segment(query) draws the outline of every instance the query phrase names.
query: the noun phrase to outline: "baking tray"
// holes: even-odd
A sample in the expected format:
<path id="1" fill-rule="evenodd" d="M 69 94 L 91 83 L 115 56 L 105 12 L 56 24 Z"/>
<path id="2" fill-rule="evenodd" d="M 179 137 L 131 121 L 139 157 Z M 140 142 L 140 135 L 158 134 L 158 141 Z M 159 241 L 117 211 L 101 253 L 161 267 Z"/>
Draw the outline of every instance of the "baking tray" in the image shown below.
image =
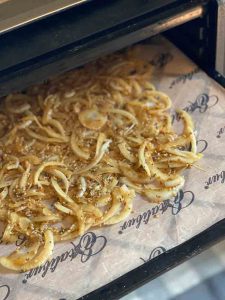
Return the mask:
<path id="1" fill-rule="evenodd" d="M 201 253 L 221 241 L 225 239 L 225 218 L 224 218 L 183 243 L 167 251 L 164 247 L 157 247 L 150 252 L 149 258 L 146 259 L 143 264 L 109 283 L 81 297 L 77 300 L 103 300 L 105 299 L 110 300 L 119 299 L 147 283 L 155 279 L 162 274 L 167 272 Z M 193 73 L 189 73 L 189 78 L 180 76 L 179 80 L 184 84 L 194 76 L 195 71 Z M 217 139 L 220 139 L 222 135 L 225 131 L 225 127 L 217 132 Z M 211 72 L 211 78 L 220 83 L 221 83 L 218 79 L 218 74 Z M 179 81 L 174 80 L 173 84 L 177 84 Z M 206 184 L 205 188 L 207 191 L 208 187 Z M 167 59 L 164 56 L 165 64 Z M 214 180 L 212 175 L 212 185 Z M 163 57 L 162 59 L 162 66 L 163 64 Z M 198 72 L 198 67 L 196 70 Z"/>
<path id="2" fill-rule="evenodd" d="M 204 251 L 224 239 L 225 233 L 225 219 L 223 219 L 186 242 L 168 251 L 163 252 L 163 249 L 158 249 L 158 256 L 153 258 L 139 267 L 131 271 L 108 284 L 78 299 L 79 300 L 110 300 L 119 299 L 124 296 L 161 275 Z"/>
<path id="3" fill-rule="evenodd" d="M 134 212 L 123 222 L 110 227 L 103 227 L 90 232 L 70 243 L 56 245 L 53 256 L 49 263 L 52 267 L 37 268 L 24 274 L 0 274 L 0 281 L 4 288 L 8 287 L 9 295 L 8 299 L 27 299 L 31 296 L 36 300 L 62 299 L 99 300 L 118 299 L 128 293 L 204 250 L 223 239 L 225 231 L 225 202 L 222 196 L 225 191 L 225 163 L 224 146 L 225 128 L 224 124 L 225 106 L 224 90 L 201 70 L 173 45 L 161 37 L 156 37 L 149 42 L 139 45 L 142 57 L 148 57 L 158 72 L 158 76 L 153 82 L 158 89 L 168 94 L 173 100 L 175 107 L 184 108 L 193 116 L 198 134 L 199 151 L 204 153 L 201 167 L 206 168 L 206 173 L 194 168 L 186 173 L 186 183 L 184 189 L 175 197 L 160 204 L 151 204 L 139 198 L 134 201 Z M 89 246 L 96 246 L 95 250 L 87 255 L 85 253 L 85 244 L 90 251 Z M 74 253 L 74 258 L 69 257 L 69 253 Z M 176 116 L 172 110 L 171 112 L 175 120 Z M 94 244 L 97 240 L 99 244 Z M 134 224 L 132 220 L 136 220 Z"/>
<path id="4" fill-rule="evenodd" d="M 157 254 L 165 252 L 161 254 L 122 276 L 103 286 L 80 298 L 79 299 L 85 300 L 94 299 L 103 300 L 118 299 L 135 289 L 158 276 L 197 254 L 223 239 L 225 231 L 225 219 L 211 226 L 207 229 L 196 235 L 192 238 L 176 247 L 164 252 L 163 248 L 156 251 Z M 31 66 L 32 72 L 36 69 L 40 62 L 36 59 L 32 68 Z M 67 294 L 61 296 L 54 299 L 76 299 L 78 298 L 67 298 Z M 25 75 L 30 68 L 30 66 L 25 65 Z M 55 63 L 55 61 L 52 62 L 48 56 L 48 64 Z M 64 49 L 67 53 L 71 53 L 71 49 Z M 167 59 L 166 55 L 162 58 L 162 62 Z M 58 52 L 55 52 L 55 57 L 58 58 Z M 17 77 L 19 78 L 21 74 L 17 73 Z M 189 80 L 186 77 L 182 80 Z M 9 70 L 7 70 L 7 73 L 11 74 Z M 10 296 L 4 299 L 10 299 Z M 42 56 L 39 60 L 43 60 Z M 61 63 L 59 67 L 63 67 Z M 68 59 L 66 64 L 69 64 Z M 25 290 L 28 287 L 24 286 Z"/>

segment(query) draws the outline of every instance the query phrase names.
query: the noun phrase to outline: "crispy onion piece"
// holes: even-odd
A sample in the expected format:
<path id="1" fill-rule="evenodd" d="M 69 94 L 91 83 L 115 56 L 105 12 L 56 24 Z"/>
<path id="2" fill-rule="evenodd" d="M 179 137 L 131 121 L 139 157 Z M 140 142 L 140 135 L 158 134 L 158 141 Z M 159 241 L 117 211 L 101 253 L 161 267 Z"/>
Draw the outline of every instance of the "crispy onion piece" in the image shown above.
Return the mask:
<path id="1" fill-rule="evenodd" d="M 132 209 L 132 200 L 134 199 L 135 195 L 134 191 L 127 188 L 125 184 L 121 187 L 115 188 L 112 193 L 112 197 L 113 197 L 117 198 L 116 202 L 120 202 L 120 205 L 123 206 L 117 214 L 111 217 L 106 221 L 105 220 L 104 224 L 109 225 L 115 224 L 121 221 L 127 217 L 130 213 Z"/>
<path id="2" fill-rule="evenodd" d="M 146 175 L 142 173 L 136 171 L 129 165 L 123 162 L 119 162 L 119 167 L 123 175 L 124 176 L 125 176 L 131 180 L 138 183 L 149 183 L 151 179 Z"/>
<path id="3" fill-rule="evenodd" d="M 35 165 L 39 165 L 41 163 L 41 159 L 39 158 L 35 155 L 24 155 L 26 156 L 22 156 L 20 159 L 20 162 L 28 161 L 29 163 Z"/>
<path id="4" fill-rule="evenodd" d="M 34 174 L 34 185 L 38 185 L 39 181 L 39 178 L 41 174 L 44 170 L 46 167 L 59 166 L 63 166 L 65 165 L 61 162 L 57 162 L 54 161 L 50 162 L 43 162 L 38 168 Z"/>
<path id="5" fill-rule="evenodd" d="M 34 217 L 31 219 L 33 223 L 34 222 L 58 222 L 62 221 L 62 216 L 56 215 L 49 215 L 45 216 L 40 216 Z"/>
<path id="6" fill-rule="evenodd" d="M 86 110 L 81 112 L 78 117 L 81 124 L 85 127 L 89 129 L 95 130 L 99 130 L 100 129 L 104 126 L 107 121 L 107 117 L 96 110 L 90 109 L 91 110 Z"/>
<path id="7" fill-rule="evenodd" d="M 91 204 L 83 204 L 82 207 L 83 210 L 86 215 L 88 214 L 94 217 L 94 219 L 98 219 L 97 220 L 101 218 L 103 214 L 102 213 L 100 209 Z M 94 225 L 94 222 L 93 223 Z"/>
<path id="8" fill-rule="evenodd" d="M 86 192 L 87 188 L 87 184 L 85 178 L 86 177 L 81 176 L 80 178 L 81 188 L 78 194 L 78 197 L 83 197 L 85 192 Z"/>
<path id="9" fill-rule="evenodd" d="M 61 234 L 63 233 L 54 233 L 54 241 L 57 242 L 72 240 L 79 236 L 78 230 L 76 229 L 76 225 L 73 226 L 72 225 L 70 229 L 65 231 L 65 233 Z M 86 231 L 86 226 L 85 229 Z"/>
<path id="10" fill-rule="evenodd" d="M 22 253 L 24 252 L 20 251 L 20 248 L 17 249 L 8 256 L 8 257 L 14 265 L 22 266 L 32 259 L 34 258 L 37 253 L 40 246 L 40 241 L 36 239 L 26 250 L 27 250 L 26 253 Z M 23 246 L 22 248 L 24 248 Z"/>
<path id="11" fill-rule="evenodd" d="M 71 136 L 71 147 L 74 153 L 80 158 L 87 160 L 90 158 L 90 154 L 83 150 L 79 147 L 76 141 L 75 131 L 74 130 Z"/>
<path id="12" fill-rule="evenodd" d="M 57 209 L 58 210 L 63 213 L 67 214 L 71 214 L 72 216 L 72 210 L 64 206 L 59 202 L 56 202 L 54 205 Z"/>
<path id="13" fill-rule="evenodd" d="M 47 127 L 42 125 L 38 119 L 37 117 L 32 114 L 30 114 L 30 115 L 22 119 L 29 123 L 29 125 L 32 124 L 34 121 L 37 125 L 39 130 L 44 131 L 47 135 L 48 136 L 44 136 L 26 127 L 29 127 L 27 126 L 26 125 L 25 129 L 30 136 L 41 141 L 43 141 L 51 143 L 51 142 L 54 143 L 60 142 L 64 143 L 69 141 L 69 137 L 65 136 L 64 128 L 63 130 L 62 126 L 58 125 L 59 129 L 60 132 L 58 133 L 53 130 L 50 126 Z M 55 120 L 50 119 L 48 122 L 50 123 L 48 124 L 58 124 L 59 122 Z"/>
<path id="14" fill-rule="evenodd" d="M 19 183 L 19 187 L 22 189 L 25 189 L 30 173 L 31 168 L 31 164 L 28 162 L 26 162 L 26 167 L 27 167 L 21 178 Z"/>
<path id="15" fill-rule="evenodd" d="M 57 202 L 55 205 L 56 208 L 60 211 L 68 215 L 76 217 L 75 218 L 75 222 L 67 229 L 65 229 L 63 233 L 54 233 L 54 240 L 57 241 L 62 241 L 74 239 L 76 237 L 82 234 L 86 229 L 85 222 L 84 224 L 84 220 L 83 209 L 82 212 L 77 211 L 82 209 L 78 208 L 78 205 L 74 203 L 70 204 L 67 204 L 67 206 L 60 204 L 62 203 Z M 68 205 L 69 207 L 69 208 L 67 207 Z"/>
<path id="16" fill-rule="evenodd" d="M 51 178 L 51 183 L 57 194 L 65 201 L 69 203 L 73 203 L 74 202 L 61 188 L 55 179 Z"/>
<path id="17" fill-rule="evenodd" d="M 131 93 L 132 89 L 132 88 L 126 81 L 121 78 L 111 78 L 110 82 L 109 80 L 109 85 L 114 89 L 117 91 L 124 91 L 122 92 L 127 91 L 124 93 Z"/>
<path id="18" fill-rule="evenodd" d="M 39 254 L 38 254 L 29 261 L 26 263 L 21 265 L 16 262 L 20 259 L 18 258 L 14 259 L 9 256 L 7 257 L 4 256 L 0 257 L 0 264 L 4 267 L 8 269 L 24 272 L 39 266 L 47 260 L 52 254 L 54 246 L 54 239 L 53 234 L 51 230 L 46 230 L 44 234 L 44 244 Z"/>
<path id="19" fill-rule="evenodd" d="M 141 146 L 140 146 L 138 154 L 139 162 L 142 167 L 143 167 L 149 177 L 151 174 L 151 172 L 145 158 L 145 149 L 148 143 L 148 142 L 146 139 Z"/>
<path id="20" fill-rule="evenodd" d="M 9 189 L 9 194 L 10 198 L 16 202 L 16 199 L 14 189 L 15 191 L 17 184 L 18 186 L 19 179 L 17 178 L 11 182 Z"/>
<path id="21" fill-rule="evenodd" d="M 52 118 L 52 106 L 55 100 L 59 100 L 57 98 L 57 96 L 50 95 L 43 101 L 47 102 L 46 108 L 45 109 L 43 113 L 42 122 L 45 125 L 49 124 L 50 125 L 53 127 L 55 127 L 62 136 L 65 136 L 65 131 L 61 123 L 57 120 Z"/>
<path id="22" fill-rule="evenodd" d="M 110 166 L 105 166 L 107 167 L 101 167 L 101 169 L 97 170 L 96 175 L 99 175 L 108 173 L 113 174 L 113 173 L 116 174 L 120 174 L 120 172 L 119 168 Z"/>
<path id="23" fill-rule="evenodd" d="M 5 199 L 7 197 L 8 193 L 8 188 L 6 187 L 4 187 L 2 191 L 0 193 L 0 201 Z"/>
<path id="24" fill-rule="evenodd" d="M 29 128 L 25 128 L 26 133 L 31 137 L 37 140 L 48 143 L 65 143 L 69 141 L 69 138 L 65 136 L 60 135 L 56 133 L 50 128 L 48 128 L 41 126 L 40 128 L 47 133 L 48 136 L 45 136 L 40 134 L 36 132 L 35 132 Z"/>
<path id="25" fill-rule="evenodd" d="M 164 187 L 161 187 L 157 188 L 153 185 L 149 184 L 150 185 L 142 185 L 136 184 L 132 182 L 126 178 L 125 177 L 121 178 L 121 182 L 125 184 L 129 187 L 133 189 L 138 193 L 142 194 L 147 197 L 150 201 L 157 202 L 159 202 L 170 198 L 177 194 L 178 191 L 183 187 L 184 183 L 184 179 L 182 176 L 178 176 L 177 178 L 166 182 Z"/>
<path id="26" fill-rule="evenodd" d="M 65 189 L 65 193 L 67 194 L 69 189 L 70 184 L 69 181 L 64 173 L 59 170 L 50 168 L 46 168 L 46 172 L 58 178 L 59 179 L 61 179 L 64 185 Z"/>
<path id="27" fill-rule="evenodd" d="M 9 170 L 16 169 L 18 168 L 20 163 L 19 164 L 19 160 L 16 156 L 12 155 L 7 155 L 7 160 L 9 160 L 9 161 L 6 165 L 6 169 Z"/>
<path id="28" fill-rule="evenodd" d="M 62 199 L 67 202 L 68 207 L 71 209 L 77 218 L 78 223 L 79 227 L 79 231 L 78 229 L 79 234 L 83 234 L 84 230 L 84 217 L 82 209 L 80 208 L 78 204 L 77 204 L 65 193 L 63 191 L 56 181 L 52 178 L 51 179 L 51 183 L 56 192 L 60 197 Z"/>
<path id="29" fill-rule="evenodd" d="M 2 241 L 6 243 L 9 242 L 14 242 L 15 240 L 12 232 L 14 227 L 14 225 L 12 224 L 7 224 L 7 225 L 4 230 L 3 236 L 2 237 Z M 2 215 L 2 220 L 4 220 L 4 216 L 6 216 L 5 214 L 3 217 Z"/>
<path id="30" fill-rule="evenodd" d="M 133 163 L 137 162 L 136 161 L 136 159 L 134 155 L 132 154 L 128 148 L 128 146 L 126 142 L 122 142 L 118 144 L 118 147 L 122 155 L 128 160 Z"/>
<path id="31" fill-rule="evenodd" d="M 105 194 L 107 195 L 104 195 L 96 199 L 95 198 L 95 203 L 96 207 L 103 207 L 107 205 L 108 205 L 111 200 L 111 195 L 109 194 Z"/>
<path id="32" fill-rule="evenodd" d="M 163 188 L 150 188 L 145 190 L 144 189 L 142 193 L 151 201 L 153 201 L 160 202 L 164 200 L 169 199 L 177 194 L 179 190 L 183 187 L 184 183 L 184 178 L 182 177 L 180 177 L 179 183 L 176 185 Z"/>
<path id="33" fill-rule="evenodd" d="M 54 119 L 49 119 L 47 123 L 53 127 L 55 127 L 59 132 L 63 138 L 63 139 L 67 140 L 67 138 L 65 138 L 65 131 L 63 127 L 59 121 Z"/>
<path id="34" fill-rule="evenodd" d="M 27 102 L 20 104 L 22 105 L 14 104 L 13 105 L 13 101 L 21 101 L 22 99 L 22 103 L 23 102 L 31 99 L 26 95 L 22 94 L 14 94 L 16 95 L 11 95 L 7 96 L 5 100 L 6 106 L 7 111 L 14 114 L 19 114 L 23 113 L 27 111 L 31 108 L 30 104 L 26 103 Z"/>
<path id="35" fill-rule="evenodd" d="M 10 224 L 12 224 L 14 226 L 19 226 L 20 229 L 22 233 L 26 233 L 28 230 L 31 224 L 31 220 L 29 218 L 22 216 L 21 216 L 18 214 L 14 212 L 13 212 L 11 213 L 10 214 L 10 218 L 9 216 Z"/>
<path id="36" fill-rule="evenodd" d="M 151 100 L 157 104 L 158 104 L 157 112 L 162 111 L 164 111 L 170 108 L 171 106 L 171 101 L 169 97 L 165 93 L 158 91 L 148 91 L 147 93 L 147 97 Z M 156 111 L 153 108 L 152 112 Z"/>
<path id="37" fill-rule="evenodd" d="M 141 193 L 142 189 L 143 191 L 143 186 L 134 182 L 133 182 L 129 179 L 125 177 L 121 177 L 120 179 L 120 183 L 125 184 L 126 186 L 131 188 L 138 193 Z"/>
<path id="38" fill-rule="evenodd" d="M 81 174 L 86 172 L 90 170 L 94 167 L 100 162 L 104 155 L 107 151 L 111 142 L 113 141 L 110 140 L 106 140 L 104 144 L 102 145 L 101 149 L 100 149 L 98 154 L 90 164 L 83 168 L 79 170 L 74 171 L 74 174 Z"/>
<path id="39" fill-rule="evenodd" d="M 105 111 L 110 114 L 118 114 L 123 116 L 129 120 L 135 125 L 139 124 L 138 123 L 138 121 L 134 115 L 129 112 L 125 110 L 119 109 L 112 109 Z"/>
<path id="40" fill-rule="evenodd" d="M 184 135 L 188 135 L 190 136 L 191 146 L 191 151 L 194 153 L 198 152 L 197 151 L 196 139 L 193 131 L 194 127 L 193 122 L 191 118 L 188 114 L 188 113 L 182 110 L 177 110 L 177 111 L 179 115 L 182 119 L 184 123 L 184 127 L 183 132 Z"/>
<path id="41" fill-rule="evenodd" d="M 95 224 L 96 226 L 99 225 L 104 224 L 105 222 L 116 214 L 117 214 L 118 210 L 119 210 L 120 206 L 119 200 L 117 198 L 113 197 L 111 202 L 110 205 L 109 209 L 103 214 L 102 218 L 98 221 L 97 220 Z"/>

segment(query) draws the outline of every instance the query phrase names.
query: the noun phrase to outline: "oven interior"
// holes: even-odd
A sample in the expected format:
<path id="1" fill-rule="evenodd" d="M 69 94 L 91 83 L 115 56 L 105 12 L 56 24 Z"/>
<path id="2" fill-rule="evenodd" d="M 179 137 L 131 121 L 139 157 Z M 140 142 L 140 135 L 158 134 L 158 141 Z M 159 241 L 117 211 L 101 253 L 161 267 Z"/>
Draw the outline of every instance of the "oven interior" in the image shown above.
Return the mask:
<path id="1" fill-rule="evenodd" d="M 0 36 L 0 54 L 2 58 L 0 62 L 0 97 L 14 91 L 21 90 L 33 84 L 41 82 L 51 77 L 82 65 L 99 57 L 147 39 L 152 36 L 162 33 L 200 66 L 205 71 L 224 86 L 225 63 L 224 65 L 225 55 L 224 51 L 225 45 L 225 34 L 221 33 L 225 20 L 224 14 L 225 6 L 224 1 L 208 0 L 199 0 L 187 1 L 171 0 L 149 1 L 143 0 L 93 1 L 81 1 L 80 5 L 69 6 L 48 15 L 43 14 L 41 18 L 27 22 L 25 27 L 23 23 L 15 25 L 15 19 L 12 28 L 5 27 Z"/>

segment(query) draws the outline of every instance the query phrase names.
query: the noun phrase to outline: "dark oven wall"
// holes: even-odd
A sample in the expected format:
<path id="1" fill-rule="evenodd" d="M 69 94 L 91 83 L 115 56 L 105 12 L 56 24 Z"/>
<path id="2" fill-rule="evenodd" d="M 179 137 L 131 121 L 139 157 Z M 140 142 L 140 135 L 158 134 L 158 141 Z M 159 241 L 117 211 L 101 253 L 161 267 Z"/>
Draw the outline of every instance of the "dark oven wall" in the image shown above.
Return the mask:
<path id="1" fill-rule="evenodd" d="M 148 37 L 145 32 L 135 35 L 138 31 L 150 25 L 164 20 L 175 14 L 180 14 L 184 11 L 200 5 L 207 6 L 208 0 L 179 1 L 181 0 L 110 0 L 93 0 L 79 7 L 75 7 L 47 18 L 0 36 L 0 55 L 2 59 L 0 61 L 0 96 L 4 95 L 12 91 L 20 90 L 34 83 L 42 81 L 53 75 L 61 73 L 65 71 L 83 64 L 97 57 L 119 49 Z M 150 31 L 147 35 L 152 35 L 155 33 Z"/>

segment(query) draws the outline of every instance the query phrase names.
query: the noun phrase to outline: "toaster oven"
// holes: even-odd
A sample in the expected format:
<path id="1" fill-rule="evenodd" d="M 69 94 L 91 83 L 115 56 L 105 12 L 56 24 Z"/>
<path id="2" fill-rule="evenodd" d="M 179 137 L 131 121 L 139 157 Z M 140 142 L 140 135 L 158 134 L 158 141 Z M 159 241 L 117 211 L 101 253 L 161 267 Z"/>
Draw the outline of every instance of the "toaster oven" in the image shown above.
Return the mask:
<path id="1" fill-rule="evenodd" d="M 12 92 L 22 90 L 31 85 L 46 80 L 50 77 L 80 66 L 99 57 L 147 39 L 152 36 L 162 33 L 214 79 L 221 85 L 225 87 L 225 0 L 84 0 L 46 1 L 42 0 L 36 1 L 21 0 L 17 2 L 13 0 L 0 1 L 0 97 Z M 110 283 L 83 297 L 80 299 L 114 299 L 125 294 L 205 249 L 222 238 L 225 231 L 225 219 L 181 245 L 161 255 Z"/>

